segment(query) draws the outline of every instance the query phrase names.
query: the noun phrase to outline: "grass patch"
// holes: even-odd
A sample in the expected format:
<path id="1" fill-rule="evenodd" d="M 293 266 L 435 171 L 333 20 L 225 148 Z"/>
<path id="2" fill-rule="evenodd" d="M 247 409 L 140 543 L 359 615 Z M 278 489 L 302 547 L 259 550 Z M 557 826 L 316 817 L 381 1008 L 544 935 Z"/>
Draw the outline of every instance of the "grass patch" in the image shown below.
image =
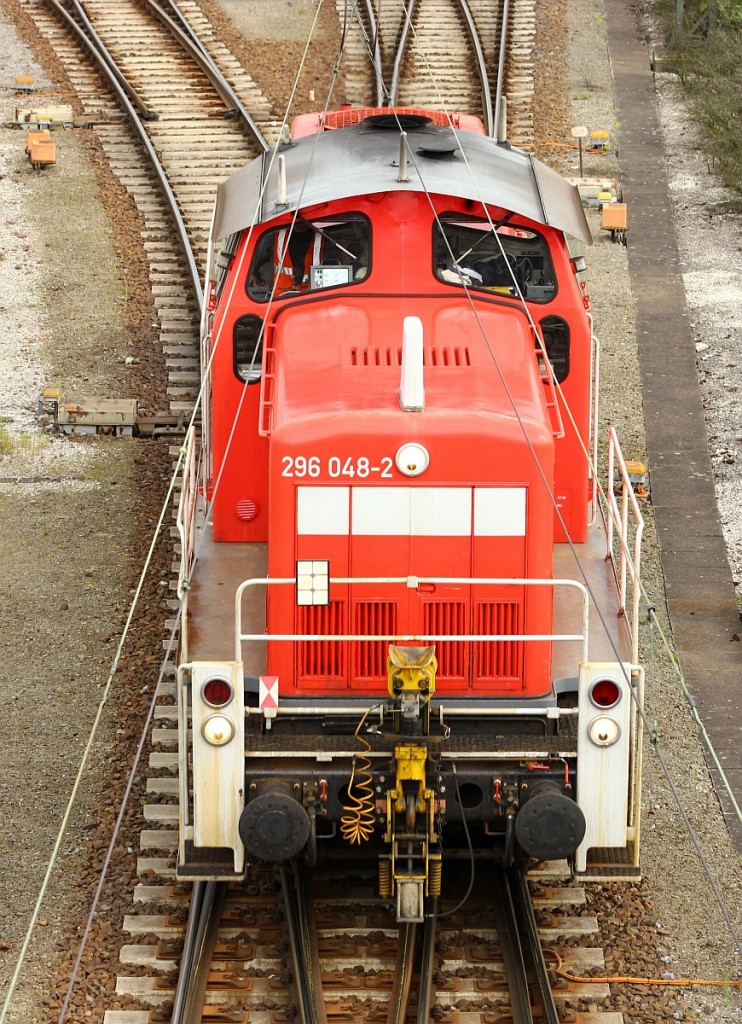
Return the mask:
<path id="1" fill-rule="evenodd" d="M 0 454 L 5 455 L 10 455 L 15 449 L 16 441 L 4 426 L 0 426 Z"/>
<path id="2" fill-rule="evenodd" d="M 717 23 L 713 27 L 708 20 L 708 4 L 702 0 L 685 0 L 682 33 L 677 32 L 674 0 L 657 0 L 656 7 L 666 31 L 673 69 L 679 77 L 693 117 L 700 130 L 711 168 L 736 197 L 729 205 L 733 213 L 742 213 L 742 133 L 737 129 L 742 120 L 742 4 L 732 0 L 717 0 Z"/>
<path id="3" fill-rule="evenodd" d="M 44 431 L 22 432 L 19 442 L 19 448 L 21 452 L 31 455 L 35 455 L 45 450 L 49 447 L 50 441 L 49 434 Z"/>
<path id="4" fill-rule="evenodd" d="M 25 431 L 18 435 L 14 435 L 4 426 L 0 425 L 0 455 L 9 456 L 14 454 L 35 455 L 46 449 L 50 442 L 49 435 L 43 431 Z"/>

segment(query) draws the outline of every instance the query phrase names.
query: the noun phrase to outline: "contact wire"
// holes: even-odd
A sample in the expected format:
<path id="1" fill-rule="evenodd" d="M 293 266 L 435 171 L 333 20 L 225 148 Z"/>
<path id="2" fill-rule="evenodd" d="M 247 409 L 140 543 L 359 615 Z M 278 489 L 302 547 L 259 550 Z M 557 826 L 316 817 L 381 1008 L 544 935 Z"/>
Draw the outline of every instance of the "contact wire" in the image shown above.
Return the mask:
<path id="1" fill-rule="evenodd" d="M 591 598 L 596 612 L 617 660 L 625 674 L 622 663 L 584 568 L 563 519 L 526 431 L 509 387 L 475 305 L 469 287 L 463 284 L 474 317 L 484 342 L 489 352 L 542 482 L 551 499 L 555 512 Z M 652 745 L 673 796 L 726 926 L 738 949 L 741 945 L 736 930 L 684 806 L 681 794 L 672 780 L 667 764 L 656 737 Z M 417 49 L 426 65 L 443 107 L 449 119 L 454 136 L 474 184 L 479 187 L 464 152 L 450 114 L 446 109 L 435 78 L 422 50 L 418 48 L 415 39 Z M 439 219 L 414 153 L 410 149 L 409 156 L 420 178 L 422 186 L 436 222 L 443 235 Z M 644 711 L 639 705 L 637 695 L 627 679 L 639 717 L 646 732 L 651 736 L 652 732 Z M 536 335 L 540 336 L 516 281 L 516 288 L 523 307 Z M 577 436 L 581 439 L 567 402 L 560 388 L 559 393 Z M 480 192 L 480 202 L 491 227 L 497 238 L 492 220 Z M 583 451 L 592 466 L 592 461 L 583 444 Z M 415 36 L 414 25 L 411 30 Z"/>
<path id="2" fill-rule="evenodd" d="M 92 750 L 118 668 L 119 662 L 143 588 L 144 581 L 150 566 L 174 489 L 176 479 L 173 475 L 165 499 L 135 592 L 98 707 L 57 835 L 13 974 L 11 978 L 0 1015 L 0 1024 L 5 1022 L 28 950 L 59 854 L 61 846 Z"/>
<path id="3" fill-rule="evenodd" d="M 186 446 L 181 446 L 138 583 L 97 711 L 40 889 L 0 1014 L 0 1024 L 5 1023 L 51 879 L 72 812 L 91 753 L 131 624 L 166 516 L 171 504 L 176 482 L 182 470 Z M 106 857 L 84 934 L 79 949 L 72 980 L 58 1024 L 62 1024 L 67 1011 L 72 990 L 77 977 L 97 906 L 110 862 L 111 853 L 131 790 L 134 771 L 126 790 L 109 851 Z M 319 0 L 287 109 L 282 122 L 282 129 L 286 126 L 290 107 L 298 87 L 299 78 L 307 58 L 308 52 L 324 1 Z M 187 427 L 187 432 L 194 426 L 196 417 L 203 402 L 205 372 Z M 136 755 L 138 765 L 147 729 L 151 722 L 154 709 L 154 696 Z M 169 641 L 169 648 L 162 665 L 162 674 L 166 668 L 174 640 L 174 631 Z M 175 618 L 175 630 L 182 614 L 182 605 Z M 211 368 L 215 352 L 215 344 L 207 369 Z"/>

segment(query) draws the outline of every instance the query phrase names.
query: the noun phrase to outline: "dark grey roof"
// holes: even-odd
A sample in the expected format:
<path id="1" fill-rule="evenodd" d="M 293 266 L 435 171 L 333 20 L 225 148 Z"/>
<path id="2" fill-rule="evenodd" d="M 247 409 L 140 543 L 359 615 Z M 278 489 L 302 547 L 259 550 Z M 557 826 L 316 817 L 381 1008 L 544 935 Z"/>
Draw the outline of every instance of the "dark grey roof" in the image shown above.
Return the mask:
<path id="1" fill-rule="evenodd" d="M 266 222 L 285 212 L 323 202 L 388 191 L 411 191 L 456 196 L 504 208 L 539 223 L 550 225 L 590 244 L 592 240 L 577 189 L 550 168 L 524 152 L 497 144 L 492 138 L 430 124 L 407 132 L 408 181 L 399 181 L 400 136 L 399 129 L 380 129 L 364 123 L 327 131 L 280 146 L 243 167 L 218 188 L 212 239 L 216 241 L 256 223 Z M 286 177 L 286 206 L 279 206 L 279 164 L 275 153 L 285 155 Z"/>

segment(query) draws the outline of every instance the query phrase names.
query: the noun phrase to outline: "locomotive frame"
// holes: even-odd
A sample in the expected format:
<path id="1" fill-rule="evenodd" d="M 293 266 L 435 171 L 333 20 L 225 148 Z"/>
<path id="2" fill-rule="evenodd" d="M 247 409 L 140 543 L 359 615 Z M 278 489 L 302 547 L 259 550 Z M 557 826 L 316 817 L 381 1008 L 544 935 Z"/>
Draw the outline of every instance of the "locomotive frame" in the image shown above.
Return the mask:
<path id="1" fill-rule="evenodd" d="M 291 141 L 252 163 L 219 188 L 211 232 L 201 350 L 206 394 L 201 442 L 189 435 L 178 523 L 182 549 L 178 594 L 182 604 L 178 674 L 180 809 L 179 878 L 242 878 L 251 859 L 281 860 L 361 847 L 378 858 L 380 892 L 396 901 L 399 920 L 422 920 L 427 899 L 441 894 L 442 864 L 450 850 L 537 860 L 569 857 L 577 873 L 609 878 L 638 876 L 643 670 L 637 652 L 641 514 L 613 431 L 603 516 L 587 454 L 596 446 L 599 356 L 587 298 L 564 234 L 591 242 L 578 191 L 535 159 L 485 137 L 476 118 L 411 110 L 345 110 L 296 119 Z"/>

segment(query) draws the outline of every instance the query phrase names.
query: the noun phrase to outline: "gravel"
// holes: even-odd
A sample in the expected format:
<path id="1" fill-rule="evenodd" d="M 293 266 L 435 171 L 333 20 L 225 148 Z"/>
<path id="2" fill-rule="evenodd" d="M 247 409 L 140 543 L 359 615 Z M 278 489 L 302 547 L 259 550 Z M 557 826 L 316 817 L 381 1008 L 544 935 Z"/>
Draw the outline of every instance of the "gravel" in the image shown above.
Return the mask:
<path id="1" fill-rule="evenodd" d="M 16 128 L 0 127 L 0 263 L 4 281 L 0 304 L 1 417 L 0 510 L 6 528 L 0 533 L 2 666 L 0 670 L 0 850 L 5 868 L 0 880 L 0 986 L 10 977 L 124 620 L 168 470 L 167 451 L 148 442 L 52 440 L 37 430 L 33 415 L 40 387 L 56 383 L 69 393 L 138 397 L 151 412 L 163 405 L 163 383 L 154 360 L 152 316 L 136 218 L 84 131 L 57 132 L 58 166 L 34 173 L 23 156 L 23 134 Z M 132 645 L 122 662 L 41 918 L 10 1024 L 54 1020 L 106 845 L 157 665 L 169 555 L 163 549 L 149 578 Z M 740 406 L 731 376 L 739 363 L 739 222 L 715 212 L 722 199 L 669 76 L 660 76 L 658 86 L 690 306 L 698 340 L 701 378 L 722 512 L 736 581 L 740 583 Z M 642 883 L 630 886 L 588 885 L 588 912 L 600 918 L 608 971 L 652 976 L 739 977 L 740 965 L 656 754 L 646 753 Z M 564 27 L 555 1 L 540 4 L 539 76 L 550 85 L 536 115 L 540 154 L 571 174 L 578 171 L 568 127 L 608 128 L 617 141 L 601 0 L 569 0 Z M 742 872 L 720 815 L 691 716 L 667 658 L 650 639 L 643 644 L 650 675 L 649 716 L 659 722 L 661 751 L 731 917 L 742 931 Z M 643 420 L 625 250 L 602 235 L 593 223 L 596 244 L 589 252 L 589 282 L 602 348 L 604 420 L 617 424 L 627 458 L 644 457 Z M 245 59 L 281 114 L 315 6 L 310 0 L 203 0 L 237 55 Z M 120 841 L 85 969 L 90 981 L 76 990 L 74 1020 L 83 1020 L 103 991 L 112 1006 L 116 965 L 95 964 L 130 903 L 140 793 L 137 789 Z M 606 1007 L 623 1010 L 627 1024 L 702 1018 L 721 1024 L 739 1021 L 740 997 L 707 989 L 657 991 L 616 984 Z M 25 46 L 33 30 L 18 12 L 16 0 L 7 0 L 0 14 L 0 98 L 5 123 L 13 116 L 15 74 L 32 73 L 47 97 L 69 99 L 69 86 L 51 55 L 40 50 L 49 79 Z M 327 3 L 293 112 L 316 108 L 328 86 L 338 24 L 334 4 Z M 662 615 L 662 576 L 648 507 L 645 582 Z M 614 159 L 590 156 L 585 173 L 614 178 Z M 569 41 L 569 60 L 561 59 L 563 37 Z M 342 100 L 342 74 L 335 95 Z M 22 30 L 14 33 L 10 12 Z"/>
<path id="2" fill-rule="evenodd" d="M 138 396 L 146 409 L 160 407 L 162 378 L 151 379 L 151 305 L 136 219 L 114 217 L 129 205 L 122 188 L 109 177 L 84 130 L 54 131 L 58 165 L 36 173 L 25 158 L 25 131 L 12 126 L 16 106 L 30 103 L 15 94 L 15 75 L 33 74 L 36 102 L 69 102 L 70 94 L 57 64 L 46 51 L 40 67 L 8 18 L 11 12 L 28 38 L 35 33 L 11 0 L 0 10 L 0 266 L 4 283 L 0 297 L 0 506 L 0 736 L 0 983 L 1 1001 L 16 962 L 115 653 L 160 498 L 170 459 L 161 445 L 106 439 L 56 439 L 40 429 L 34 417 L 41 388 L 57 384 L 68 395 Z M 142 720 L 142 682 L 155 679 L 164 612 L 162 590 L 154 580 L 147 588 L 140 617 L 134 620 L 139 651 L 128 648 L 115 682 L 47 895 L 8 1022 L 25 1024 L 48 1019 L 40 1005 L 50 993 L 50 966 L 59 962 L 59 943 L 76 942 L 98 876 L 101 849 L 111 832 L 115 799 L 121 792 L 124 767 L 131 761 L 133 732 L 120 729 L 121 722 Z M 167 560 L 158 552 L 156 581 L 167 575 Z M 134 370 L 124 363 L 130 353 L 138 359 Z"/>

